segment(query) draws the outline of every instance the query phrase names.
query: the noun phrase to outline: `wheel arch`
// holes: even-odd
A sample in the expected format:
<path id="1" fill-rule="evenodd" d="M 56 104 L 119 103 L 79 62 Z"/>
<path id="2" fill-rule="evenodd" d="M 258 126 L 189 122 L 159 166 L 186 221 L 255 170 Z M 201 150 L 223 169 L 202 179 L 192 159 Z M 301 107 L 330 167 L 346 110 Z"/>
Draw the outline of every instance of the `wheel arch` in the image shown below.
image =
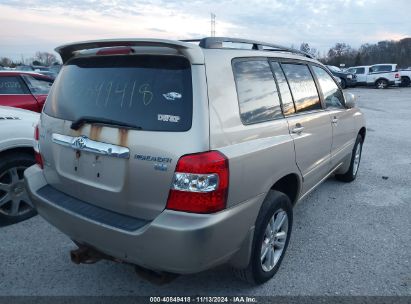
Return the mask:
<path id="1" fill-rule="evenodd" d="M 359 133 L 362 137 L 363 141 L 365 140 L 366 133 L 366 129 L 367 128 L 363 127 L 359 130 L 358 135 Z"/>
<path id="2" fill-rule="evenodd" d="M 277 180 L 271 187 L 270 190 L 276 190 L 281 192 L 287 195 L 292 203 L 293 206 L 297 203 L 301 189 L 301 180 L 299 175 L 295 173 L 291 173 L 291 174 L 286 175 Z"/>
<path id="3" fill-rule="evenodd" d="M 19 147 L 15 147 L 7 148 L 1 151 L 0 152 L 0 157 L 3 157 L 7 155 L 11 155 L 15 153 L 23 153 L 28 154 L 34 156 L 34 151 L 33 147 L 29 146 L 23 146 Z"/>
<path id="4" fill-rule="evenodd" d="M 387 78 L 381 77 L 377 79 L 376 79 L 374 83 L 376 85 L 378 81 L 383 80 L 387 82 L 387 84 L 389 84 L 389 80 Z"/>

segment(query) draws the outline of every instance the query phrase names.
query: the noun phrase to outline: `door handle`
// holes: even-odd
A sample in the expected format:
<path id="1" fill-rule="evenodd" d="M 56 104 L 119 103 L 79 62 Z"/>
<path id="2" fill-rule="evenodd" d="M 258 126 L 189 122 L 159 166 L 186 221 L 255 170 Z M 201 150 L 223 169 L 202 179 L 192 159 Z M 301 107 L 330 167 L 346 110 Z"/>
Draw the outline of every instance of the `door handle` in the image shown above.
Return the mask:
<path id="1" fill-rule="evenodd" d="M 337 124 L 338 120 L 338 118 L 334 116 L 332 119 L 332 123 L 335 124 Z"/>
<path id="2" fill-rule="evenodd" d="M 292 133 L 299 134 L 301 134 L 304 129 L 304 128 L 301 124 L 297 123 L 295 127 L 292 129 Z"/>

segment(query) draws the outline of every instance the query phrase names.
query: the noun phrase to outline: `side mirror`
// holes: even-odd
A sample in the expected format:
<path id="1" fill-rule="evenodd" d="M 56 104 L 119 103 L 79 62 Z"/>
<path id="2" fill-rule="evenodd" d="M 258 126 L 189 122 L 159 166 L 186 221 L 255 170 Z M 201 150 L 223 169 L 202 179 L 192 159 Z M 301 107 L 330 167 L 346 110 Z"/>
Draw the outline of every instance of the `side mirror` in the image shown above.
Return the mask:
<path id="1" fill-rule="evenodd" d="M 344 93 L 345 97 L 345 107 L 348 109 L 352 108 L 356 106 L 355 102 L 355 98 L 356 99 L 354 94 L 350 93 Z"/>

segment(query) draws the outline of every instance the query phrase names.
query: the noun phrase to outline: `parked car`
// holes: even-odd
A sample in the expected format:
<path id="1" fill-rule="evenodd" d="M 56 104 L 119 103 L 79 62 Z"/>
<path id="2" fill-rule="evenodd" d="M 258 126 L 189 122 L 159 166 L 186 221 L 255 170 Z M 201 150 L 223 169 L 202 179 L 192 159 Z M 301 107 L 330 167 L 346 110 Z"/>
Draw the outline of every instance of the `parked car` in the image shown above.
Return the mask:
<path id="1" fill-rule="evenodd" d="M 356 78 L 355 74 L 350 73 L 343 71 L 339 68 L 335 66 L 333 66 L 327 65 L 328 68 L 334 76 L 339 77 L 341 80 L 341 87 L 344 89 L 348 87 L 355 87 L 356 85 Z"/>
<path id="2" fill-rule="evenodd" d="M 411 83 L 411 68 L 407 69 L 399 70 L 401 78 L 401 82 L 400 86 L 404 87 L 408 87 Z"/>
<path id="3" fill-rule="evenodd" d="M 21 108 L 37 112 L 41 112 L 51 86 L 54 80 L 51 78 L 34 72 L 18 71 L 0 71 L 0 105 Z"/>
<path id="4" fill-rule="evenodd" d="M 349 182 L 356 179 L 366 132 L 363 114 L 355 107 L 352 93 L 345 96 L 327 68 L 307 54 L 287 48 L 241 39 L 213 37 L 190 42 L 150 39 L 94 41 L 65 45 L 56 49 L 63 59 L 64 65 L 49 95 L 36 133 L 39 149 L 38 163 L 25 171 L 25 178 L 29 193 L 40 215 L 76 242 L 79 248 L 70 252 L 74 263 L 91 263 L 103 258 L 135 264 L 137 270 L 151 277 L 167 278 L 170 274 L 194 273 L 228 262 L 235 268 L 238 276 L 250 282 L 261 283 L 270 279 L 279 268 L 289 241 L 293 222 L 293 206 L 333 173 L 342 181 Z M 237 49 L 226 47 L 232 43 L 250 47 Z"/>
<path id="5" fill-rule="evenodd" d="M 357 83 L 360 84 L 370 86 L 374 86 L 379 89 L 385 89 L 390 86 L 402 84 L 401 83 L 400 73 L 397 68 L 397 64 L 374 64 L 376 65 L 366 66 L 351 67 L 346 71 L 354 72 L 357 77 Z"/>
<path id="6" fill-rule="evenodd" d="M 56 73 L 52 71 L 51 71 L 49 67 L 41 66 L 32 66 L 33 70 L 38 73 L 49 77 L 53 79 L 55 79 L 56 75 Z"/>
<path id="7" fill-rule="evenodd" d="M 49 67 L 50 74 L 51 73 L 52 73 L 52 77 L 55 79 L 59 73 L 61 69 L 62 65 L 58 64 L 56 64 Z"/>
<path id="8" fill-rule="evenodd" d="M 369 67 L 369 74 L 367 77 L 367 85 L 374 86 L 379 89 L 385 89 L 391 86 L 396 85 L 400 85 L 401 81 L 400 74 L 397 67 L 397 64 L 376 64 Z"/>
<path id="9" fill-rule="evenodd" d="M 18 67 L 17 65 L 15 69 L 19 71 L 29 71 L 33 72 L 34 70 L 32 66 L 26 65 L 19 65 Z"/>
<path id="10" fill-rule="evenodd" d="M 369 70 L 370 66 L 357 66 L 349 68 L 346 71 L 349 73 L 356 75 L 357 85 L 366 86 L 367 84 L 367 75 L 369 74 Z"/>
<path id="11" fill-rule="evenodd" d="M 34 142 L 33 136 L 36 125 L 39 119 L 39 114 L 31 111 L 7 107 L 0 106 L 0 222 L 13 223 L 21 221 L 29 218 L 36 214 L 36 212 L 27 193 L 24 183 L 24 178 L 23 173 L 25 169 L 35 163 L 34 152 L 33 148 Z"/>

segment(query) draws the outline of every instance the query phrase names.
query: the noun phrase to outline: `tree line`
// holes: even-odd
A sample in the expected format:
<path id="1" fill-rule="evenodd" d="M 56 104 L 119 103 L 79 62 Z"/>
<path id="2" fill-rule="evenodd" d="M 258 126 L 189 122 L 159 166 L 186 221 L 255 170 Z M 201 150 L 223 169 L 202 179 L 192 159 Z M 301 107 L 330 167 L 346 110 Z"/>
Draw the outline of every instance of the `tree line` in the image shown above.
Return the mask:
<path id="1" fill-rule="evenodd" d="M 301 43 L 300 50 L 308 53 L 312 55 L 324 64 L 338 66 L 345 65 L 345 67 L 376 64 L 381 63 L 397 63 L 400 68 L 404 68 L 411 67 L 411 38 L 405 38 L 398 41 L 381 41 L 375 44 L 364 43 L 359 49 L 352 48 L 349 44 L 340 42 L 336 44 L 321 56 L 319 51 L 305 42 Z M 14 61 L 6 57 L 0 58 L 0 66 L 13 68 L 19 65 L 39 65 L 48 66 L 59 63 L 55 55 L 51 53 L 38 51 L 33 58 L 23 59 Z"/>
<path id="2" fill-rule="evenodd" d="M 321 56 L 317 49 L 310 47 L 308 43 L 302 43 L 299 49 L 311 54 L 323 63 L 329 65 L 339 66 L 343 64 L 345 67 L 365 65 L 371 65 L 381 63 L 394 63 L 398 64 L 399 68 L 404 68 L 411 67 L 411 38 L 405 38 L 398 41 L 381 41 L 375 44 L 371 44 L 367 43 L 362 45 L 358 49 L 352 48 L 349 44 L 343 43 L 337 43 L 322 56 Z"/>
<path id="3" fill-rule="evenodd" d="M 55 55 L 51 53 L 47 52 L 37 51 L 34 56 L 35 57 L 27 58 L 22 58 L 19 60 L 13 60 L 7 57 L 4 57 L 0 58 L 0 66 L 14 68 L 17 66 L 24 65 L 44 66 L 48 66 L 60 63 Z"/>

